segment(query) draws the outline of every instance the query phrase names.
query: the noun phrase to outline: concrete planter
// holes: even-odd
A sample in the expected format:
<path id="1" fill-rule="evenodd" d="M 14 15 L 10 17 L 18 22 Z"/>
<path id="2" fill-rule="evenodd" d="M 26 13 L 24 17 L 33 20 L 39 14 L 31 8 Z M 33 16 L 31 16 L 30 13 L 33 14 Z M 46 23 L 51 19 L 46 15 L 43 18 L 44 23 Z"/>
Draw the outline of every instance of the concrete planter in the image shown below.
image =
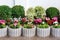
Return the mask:
<path id="1" fill-rule="evenodd" d="M 26 28 L 23 28 L 23 36 L 27 37 L 31 37 L 35 36 L 36 27 L 30 29 Z"/>
<path id="2" fill-rule="evenodd" d="M 14 29 L 10 28 L 8 28 L 8 33 L 9 31 L 8 35 L 11 37 L 17 37 L 21 36 L 21 28 Z"/>
<path id="3" fill-rule="evenodd" d="M 48 28 L 38 28 L 37 26 L 37 36 L 42 37 L 46 37 L 50 35 L 50 27 Z"/>
<path id="4" fill-rule="evenodd" d="M 0 37 L 4 37 L 7 36 L 7 27 L 5 28 L 0 29 Z"/>

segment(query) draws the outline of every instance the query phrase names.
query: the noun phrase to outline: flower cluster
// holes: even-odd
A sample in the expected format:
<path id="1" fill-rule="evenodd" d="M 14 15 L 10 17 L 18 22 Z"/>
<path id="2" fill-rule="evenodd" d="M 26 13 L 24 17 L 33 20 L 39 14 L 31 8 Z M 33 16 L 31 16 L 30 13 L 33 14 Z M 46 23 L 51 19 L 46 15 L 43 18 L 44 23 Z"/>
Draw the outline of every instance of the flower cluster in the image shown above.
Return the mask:
<path id="1" fill-rule="evenodd" d="M 12 24 L 10 24 L 10 28 L 19 28 L 20 26 L 20 22 L 16 19 L 14 19 Z"/>
<path id="2" fill-rule="evenodd" d="M 36 18 L 38 19 L 34 19 L 34 23 L 37 24 L 42 23 L 42 19 L 40 18 Z"/>
<path id="3" fill-rule="evenodd" d="M 51 20 L 49 17 L 46 17 L 46 20 L 49 25 L 53 24 L 54 22 L 58 22 L 58 18 L 57 17 L 53 17 Z"/>
<path id="4" fill-rule="evenodd" d="M 17 26 L 18 22 L 18 20 L 14 20 L 14 26 Z"/>
<path id="5" fill-rule="evenodd" d="M 51 25 L 59 20 L 58 19 L 57 17 L 53 17 L 51 20 L 49 17 L 45 17 L 44 21 L 42 18 L 35 18 L 34 20 L 30 18 L 24 17 L 25 18 L 21 18 L 20 22 L 18 19 L 14 19 L 13 21 L 13 25 L 12 23 L 11 28 L 18 28 L 20 25 L 21 23 L 21 26 L 28 27 L 26 28 L 32 27 L 27 25 L 34 24 L 40 25 L 41 23 L 41 26 L 43 22 L 44 25 L 42 25 L 48 27 L 45 25 L 49 25 L 47 24 Z"/>

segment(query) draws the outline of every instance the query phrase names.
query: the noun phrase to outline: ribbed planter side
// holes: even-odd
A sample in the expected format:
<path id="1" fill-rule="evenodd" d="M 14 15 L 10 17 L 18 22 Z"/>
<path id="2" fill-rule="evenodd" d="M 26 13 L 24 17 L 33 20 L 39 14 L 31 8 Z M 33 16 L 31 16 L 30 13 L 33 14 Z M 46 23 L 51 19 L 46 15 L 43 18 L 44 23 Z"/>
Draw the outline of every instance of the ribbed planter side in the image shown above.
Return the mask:
<path id="1" fill-rule="evenodd" d="M 9 31 L 8 35 L 11 37 L 17 37 L 21 36 L 21 28 L 14 29 L 10 28 L 8 28 L 8 33 Z"/>
<path id="2" fill-rule="evenodd" d="M 55 37 L 60 37 L 60 28 L 52 28 L 52 35 Z"/>
<path id="3" fill-rule="evenodd" d="M 42 37 L 46 37 L 50 35 L 50 27 L 48 28 L 38 28 L 37 26 L 37 36 Z"/>
<path id="4" fill-rule="evenodd" d="M 7 36 L 7 27 L 5 28 L 0 29 L 0 37 L 4 37 Z"/>
<path id="5" fill-rule="evenodd" d="M 35 34 L 36 28 L 26 29 L 28 28 L 23 28 L 23 36 L 27 37 L 31 37 L 35 36 Z"/>

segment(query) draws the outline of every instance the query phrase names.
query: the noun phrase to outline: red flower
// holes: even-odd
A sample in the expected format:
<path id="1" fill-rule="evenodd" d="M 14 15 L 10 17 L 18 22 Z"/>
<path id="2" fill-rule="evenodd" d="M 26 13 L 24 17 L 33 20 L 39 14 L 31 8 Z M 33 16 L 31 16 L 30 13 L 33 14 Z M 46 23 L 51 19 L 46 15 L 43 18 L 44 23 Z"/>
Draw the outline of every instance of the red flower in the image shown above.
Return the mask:
<path id="1" fill-rule="evenodd" d="M 49 20 L 46 22 L 50 25 L 54 24 L 53 23 L 53 20 Z"/>
<path id="2" fill-rule="evenodd" d="M 22 18 L 22 22 L 27 22 L 27 19 L 26 18 Z"/>

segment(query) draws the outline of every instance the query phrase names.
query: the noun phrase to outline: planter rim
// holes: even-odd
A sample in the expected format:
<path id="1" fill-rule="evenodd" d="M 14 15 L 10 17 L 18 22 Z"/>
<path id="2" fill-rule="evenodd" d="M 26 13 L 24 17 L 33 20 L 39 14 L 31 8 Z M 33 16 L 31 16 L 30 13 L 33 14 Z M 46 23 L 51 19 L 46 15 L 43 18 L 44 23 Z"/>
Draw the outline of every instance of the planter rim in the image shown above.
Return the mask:
<path id="1" fill-rule="evenodd" d="M 60 28 L 55 28 L 52 26 L 53 29 L 60 29 Z"/>
<path id="2" fill-rule="evenodd" d="M 7 28 L 7 26 L 4 28 L 0 28 L 0 30 L 3 29 Z"/>
<path id="3" fill-rule="evenodd" d="M 52 29 L 60 29 L 60 28 L 56 28 L 52 27 Z"/>
<path id="4" fill-rule="evenodd" d="M 51 27 L 46 28 L 42 28 L 36 27 L 39 29 L 47 29 Z"/>
<path id="5" fill-rule="evenodd" d="M 16 29 L 21 29 L 23 27 L 13 29 L 13 28 L 8 27 L 9 29 L 18 30 Z"/>
<path id="6" fill-rule="evenodd" d="M 23 29 L 29 29 L 27 30 L 32 29 L 36 28 L 36 26 L 33 28 L 24 28 L 23 26 Z"/>

